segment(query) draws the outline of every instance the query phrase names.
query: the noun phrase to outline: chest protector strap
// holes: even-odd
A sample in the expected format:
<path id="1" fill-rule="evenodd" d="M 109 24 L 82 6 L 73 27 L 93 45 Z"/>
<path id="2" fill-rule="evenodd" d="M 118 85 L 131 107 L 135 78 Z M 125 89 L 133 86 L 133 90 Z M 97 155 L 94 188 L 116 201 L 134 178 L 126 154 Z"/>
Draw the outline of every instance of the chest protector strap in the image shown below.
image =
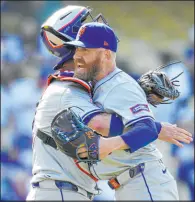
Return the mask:
<path id="1" fill-rule="evenodd" d="M 91 86 L 90 88 L 89 84 L 82 80 L 76 78 L 65 76 L 61 76 L 58 74 L 52 74 L 54 75 L 50 75 L 48 78 L 47 82 L 47 86 L 49 86 L 49 85 L 53 80 L 66 81 L 71 81 L 77 83 L 78 83 L 82 86 L 91 94 Z"/>

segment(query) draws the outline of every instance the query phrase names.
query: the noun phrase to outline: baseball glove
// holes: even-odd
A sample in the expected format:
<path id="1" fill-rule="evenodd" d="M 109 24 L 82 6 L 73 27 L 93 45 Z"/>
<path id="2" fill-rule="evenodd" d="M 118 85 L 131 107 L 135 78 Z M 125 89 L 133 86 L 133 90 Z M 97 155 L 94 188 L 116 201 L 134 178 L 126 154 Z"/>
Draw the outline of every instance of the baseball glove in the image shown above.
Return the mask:
<path id="1" fill-rule="evenodd" d="M 51 125 L 52 136 L 57 145 L 58 149 L 65 154 L 74 159 L 78 160 L 78 162 L 96 163 L 101 160 L 99 160 L 99 141 L 100 135 L 91 129 L 83 123 L 82 122 L 79 116 L 77 116 L 70 108 L 65 110 L 64 110 L 57 114 L 54 118 Z M 86 158 L 80 158 L 78 154 L 78 148 L 85 146 L 87 149 L 88 154 Z"/>
<path id="2" fill-rule="evenodd" d="M 169 104 L 173 102 L 167 102 L 170 100 L 174 100 L 179 97 L 180 93 L 176 88 L 175 86 L 180 86 L 175 84 L 175 83 L 180 81 L 176 80 L 175 79 L 179 77 L 183 72 L 182 72 L 175 77 L 171 79 L 169 79 L 167 75 L 164 72 L 160 71 L 162 69 L 169 66 L 181 62 L 176 62 L 160 67 L 152 71 L 150 71 L 141 76 L 138 80 L 139 85 L 140 85 L 145 92 L 147 99 L 147 101 L 155 107 L 160 104 Z M 167 99 L 165 101 L 165 98 L 169 98 Z"/>

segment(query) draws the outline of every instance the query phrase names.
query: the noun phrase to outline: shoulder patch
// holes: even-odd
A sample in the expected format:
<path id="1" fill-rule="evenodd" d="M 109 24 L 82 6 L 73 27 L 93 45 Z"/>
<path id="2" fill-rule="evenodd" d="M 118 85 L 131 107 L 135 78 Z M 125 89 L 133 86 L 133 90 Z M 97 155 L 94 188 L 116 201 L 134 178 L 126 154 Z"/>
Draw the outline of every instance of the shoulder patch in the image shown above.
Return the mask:
<path id="1" fill-rule="evenodd" d="M 138 104 L 130 108 L 131 112 L 134 114 L 135 114 L 141 111 L 148 111 L 149 112 L 150 111 L 148 105 L 146 104 Z"/>

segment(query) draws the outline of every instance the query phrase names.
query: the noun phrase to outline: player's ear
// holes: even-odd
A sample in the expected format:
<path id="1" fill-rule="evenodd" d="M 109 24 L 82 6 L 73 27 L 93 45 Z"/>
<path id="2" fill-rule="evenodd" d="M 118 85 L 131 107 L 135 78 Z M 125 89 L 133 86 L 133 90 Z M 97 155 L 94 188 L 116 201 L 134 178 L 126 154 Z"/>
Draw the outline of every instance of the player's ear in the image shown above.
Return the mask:
<path id="1" fill-rule="evenodd" d="M 110 60 L 111 58 L 111 51 L 106 49 L 105 49 L 104 53 L 105 51 L 105 56 L 107 60 Z"/>

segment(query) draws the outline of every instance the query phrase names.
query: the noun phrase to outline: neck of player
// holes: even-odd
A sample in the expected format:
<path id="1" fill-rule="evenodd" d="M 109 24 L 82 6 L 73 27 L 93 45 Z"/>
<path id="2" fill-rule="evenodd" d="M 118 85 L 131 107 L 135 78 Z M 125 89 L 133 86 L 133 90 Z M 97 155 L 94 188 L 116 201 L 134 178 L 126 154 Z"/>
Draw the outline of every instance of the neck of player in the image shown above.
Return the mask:
<path id="1" fill-rule="evenodd" d="M 95 79 L 93 80 L 96 82 L 100 81 L 101 80 L 107 76 L 114 71 L 116 67 L 116 63 L 115 60 L 109 60 L 101 64 L 101 68 L 100 66 L 101 71 L 99 71 L 99 72 Z"/>

